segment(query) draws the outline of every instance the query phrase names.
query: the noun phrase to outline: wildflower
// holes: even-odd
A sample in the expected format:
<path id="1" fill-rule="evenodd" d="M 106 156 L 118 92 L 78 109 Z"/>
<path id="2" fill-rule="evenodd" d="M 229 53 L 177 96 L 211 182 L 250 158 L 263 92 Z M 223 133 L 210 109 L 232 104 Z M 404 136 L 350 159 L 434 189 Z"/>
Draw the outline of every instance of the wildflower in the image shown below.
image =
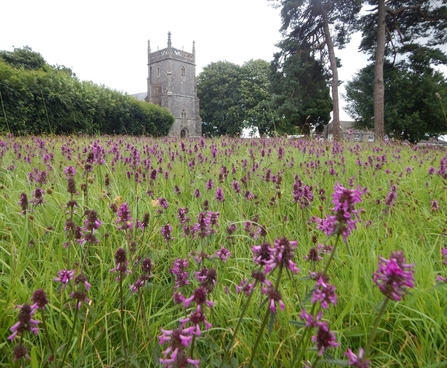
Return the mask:
<path id="1" fill-rule="evenodd" d="M 363 356 L 364 352 L 362 348 L 359 348 L 359 350 L 358 355 L 355 355 L 348 347 L 348 349 L 345 353 L 349 360 L 349 365 L 354 367 L 361 368 L 368 368 L 370 365 L 370 361 L 365 359 L 364 358 Z"/>
<path id="2" fill-rule="evenodd" d="M 188 223 L 190 220 L 190 219 L 187 215 L 189 211 L 189 209 L 187 208 L 178 208 L 177 216 L 179 220 L 179 223 L 182 224 Z"/>
<path id="3" fill-rule="evenodd" d="M 168 201 L 164 198 L 159 198 L 158 201 L 159 201 L 159 205 L 164 209 L 166 210 L 169 206 L 169 205 Z"/>
<path id="4" fill-rule="evenodd" d="M 254 262 L 259 265 L 264 266 L 267 262 L 271 260 L 272 254 L 270 250 L 271 246 L 268 242 L 264 242 L 263 244 L 256 246 L 252 246 L 253 258 Z"/>
<path id="5" fill-rule="evenodd" d="M 299 271 L 295 264 L 292 260 L 294 256 L 294 247 L 295 249 L 298 241 L 289 241 L 284 237 L 280 239 L 275 239 L 273 248 L 269 248 L 271 255 L 270 259 L 265 262 L 265 272 L 269 272 L 279 266 L 283 266 L 291 271 L 295 274 Z"/>
<path id="6" fill-rule="evenodd" d="M 307 186 L 309 185 L 304 186 L 298 176 L 297 174 L 295 177 L 295 182 L 293 188 L 293 192 L 294 202 L 296 202 L 300 204 L 301 208 L 304 208 L 309 207 L 313 200 L 313 196 L 312 187 Z"/>
<path id="7" fill-rule="evenodd" d="M 335 290 L 335 286 L 328 284 L 321 276 L 316 283 L 316 287 L 313 293 L 312 299 L 312 303 L 317 303 L 315 302 L 320 301 L 322 309 L 328 309 L 329 303 L 336 305 L 337 300 Z"/>
<path id="8" fill-rule="evenodd" d="M 345 242 L 350 234 L 356 227 L 358 215 L 358 210 L 353 209 L 355 204 L 361 202 L 361 193 L 358 189 L 350 190 L 345 188 L 339 184 L 334 187 L 333 200 L 334 208 L 332 209 L 333 215 L 325 217 L 327 219 L 314 219 L 318 224 L 319 229 L 329 236 L 336 234 L 342 234 Z"/>
<path id="9" fill-rule="evenodd" d="M 278 304 L 281 310 L 284 310 L 285 306 L 284 302 L 282 301 L 280 292 L 272 286 L 271 286 L 266 289 L 263 288 L 263 293 L 267 295 L 269 299 L 269 308 L 272 313 L 276 313 L 276 304 Z"/>
<path id="10" fill-rule="evenodd" d="M 124 230 L 131 229 L 133 225 L 130 210 L 128 205 L 125 201 L 125 203 L 121 204 L 117 212 L 117 217 L 116 224 L 118 225 L 117 228 L 119 230 Z"/>
<path id="11" fill-rule="evenodd" d="M 322 356 L 325 351 L 329 348 L 333 348 L 339 346 L 340 344 L 336 342 L 334 333 L 330 331 L 327 322 L 320 322 L 318 325 L 317 335 L 312 336 L 311 340 L 316 344 L 318 351 L 318 356 Z"/>
<path id="12" fill-rule="evenodd" d="M 142 273 L 139 278 L 134 282 L 136 283 L 129 285 L 130 289 L 134 292 L 137 292 L 140 288 L 144 286 L 147 281 L 151 278 L 152 263 L 150 258 L 147 258 L 142 261 L 141 266 Z"/>
<path id="13" fill-rule="evenodd" d="M 73 291 L 70 295 L 70 297 L 76 301 L 76 305 L 78 309 L 80 309 L 82 305 L 82 303 L 87 303 L 90 301 L 87 297 L 87 295 L 85 292 L 81 291 Z"/>
<path id="14" fill-rule="evenodd" d="M 73 279 L 75 272 L 74 270 L 61 270 L 57 272 L 58 277 L 54 277 L 53 280 L 57 282 L 59 282 L 64 286 L 66 286 L 71 279 Z"/>
<path id="15" fill-rule="evenodd" d="M 10 330 L 12 333 L 8 338 L 8 340 L 14 340 L 16 336 L 21 334 L 26 331 L 33 332 L 36 336 L 39 330 L 37 326 L 40 322 L 31 318 L 35 312 L 35 308 L 34 310 L 31 305 L 26 303 L 17 307 L 21 308 L 18 316 L 18 322 L 11 327 Z"/>
<path id="16" fill-rule="evenodd" d="M 317 262 L 323 259 L 320 255 L 319 252 L 318 248 L 314 247 L 310 248 L 308 255 L 304 256 L 304 260 L 311 262 Z"/>
<path id="17" fill-rule="evenodd" d="M 385 204 L 391 207 L 394 205 L 395 200 L 397 196 L 397 187 L 394 185 L 392 185 L 390 190 L 385 200 Z"/>
<path id="18" fill-rule="evenodd" d="M 76 174 L 76 170 L 75 168 L 71 166 L 67 166 L 64 170 L 65 171 L 63 171 L 66 176 L 67 179 L 70 178 L 74 177 Z"/>
<path id="19" fill-rule="evenodd" d="M 39 309 L 44 310 L 46 305 L 49 303 L 48 299 L 43 289 L 39 289 L 34 292 L 32 297 L 31 298 L 31 299 L 34 304 L 32 305 L 32 309 L 35 310 Z"/>
<path id="20" fill-rule="evenodd" d="M 242 292 L 247 296 L 249 296 L 250 295 L 252 290 L 253 290 L 254 285 L 253 283 L 249 283 L 247 279 L 243 279 L 239 284 L 239 285 L 234 286 L 236 287 L 236 293 L 238 294 Z"/>
<path id="21" fill-rule="evenodd" d="M 222 188 L 218 187 L 215 193 L 215 197 L 216 201 L 221 202 L 225 201 L 224 193 Z"/>
<path id="22" fill-rule="evenodd" d="M 167 349 L 162 352 L 162 353 L 165 358 L 160 358 L 159 361 L 167 367 L 171 368 L 178 367 L 187 367 L 188 363 L 196 367 L 199 367 L 200 360 L 196 360 L 189 358 L 186 354 L 185 350 L 192 342 L 195 331 L 194 326 L 186 328 L 181 327 L 174 330 L 167 330 L 161 329 L 162 334 L 158 338 L 160 344 L 168 343 L 169 345 Z"/>
<path id="23" fill-rule="evenodd" d="M 150 214 L 149 213 L 145 213 L 141 222 L 137 219 L 136 222 L 136 227 L 140 228 L 142 230 L 146 229 L 148 227 L 150 218 Z"/>
<path id="24" fill-rule="evenodd" d="M 177 290 L 178 288 L 189 284 L 187 268 L 188 266 L 188 260 L 186 259 L 177 259 L 174 261 L 174 265 L 172 269 L 171 268 L 171 273 L 176 277 L 174 289 Z"/>
<path id="25" fill-rule="evenodd" d="M 30 357 L 28 353 L 28 349 L 24 344 L 20 343 L 19 343 L 14 346 L 13 351 L 14 357 L 14 361 L 21 360 L 19 359 L 25 358 L 29 360 L 30 360 Z"/>
<path id="26" fill-rule="evenodd" d="M 214 305 L 215 304 L 211 301 L 207 300 L 208 292 L 208 291 L 205 287 L 201 286 L 197 288 L 196 288 L 192 296 L 186 299 L 185 299 L 183 303 L 186 308 L 194 301 L 197 305 L 200 305 L 205 304 L 210 307 Z"/>
<path id="27" fill-rule="evenodd" d="M 212 326 L 212 324 L 208 321 L 207 320 L 201 308 L 201 305 L 197 305 L 196 310 L 192 311 L 189 317 L 183 319 L 179 319 L 183 327 L 189 323 L 192 323 L 194 328 L 194 333 L 196 336 L 200 336 L 201 334 L 200 326 L 199 326 L 202 322 L 205 326 L 206 330 L 209 330 Z"/>
<path id="28" fill-rule="evenodd" d="M 34 206 L 36 206 L 45 202 L 43 198 L 44 190 L 40 188 L 36 188 L 33 193 L 33 199 L 31 200 L 31 204 L 32 202 Z"/>
<path id="29" fill-rule="evenodd" d="M 226 248 L 222 246 L 221 249 L 214 254 L 214 257 L 218 258 L 225 263 L 231 256 L 231 252 Z"/>
<path id="30" fill-rule="evenodd" d="M 303 307 L 302 312 L 299 317 L 304 321 L 305 321 L 305 327 L 318 327 L 321 320 L 322 314 L 322 312 L 319 312 L 315 317 L 311 315 L 310 315 Z"/>
<path id="31" fill-rule="evenodd" d="M 82 284 L 84 285 L 86 291 L 88 291 L 90 289 L 91 285 L 90 282 L 89 284 L 85 275 L 82 273 L 75 277 L 74 282 L 75 285 Z"/>
<path id="32" fill-rule="evenodd" d="M 214 186 L 214 184 L 212 180 L 213 179 L 209 179 L 206 183 L 205 187 L 206 187 L 207 190 L 211 190 Z"/>
<path id="33" fill-rule="evenodd" d="M 380 290 L 386 297 L 399 301 L 404 297 L 407 288 L 414 288 L 414 280 L 413 273 L 414 275 L 413 264 L 406 264 L 404 255 L 401 250 L 396 252 L 392 252 L 389 260 L 379 256 L 379 264 L 377 272 L 374 272 L 373 276 L 373 280 Z"/>
<path id="34" fill-rule="evenodd" d="M 124 274 L 129 273 L 131 272 L 127 269 L 128 262 L 127 261 L 126 251 L 122 248 L 118 248 L 115 254 L 115 261 L 116 267 L 112 268 L 109 272 L 119 272 L 119 274 L 116 279 L 116 281 L 120 280 Z"/>
<path id="35" fill-rule="evenodd" d="M 28 207 L 28 199 L 26 193 L 23 193 L 23 191 L 20 195 L 20 199 L 18 203 L 21 207 L 23 216 L 25 214 L 26 214 Z"/>
<path id="36" fill-rule="evenodd" d="M 169 241 L 174 239 L 172 236 L 172 227 L 169 223 L 167 224 L 162 226 L 161 229 L 161 233 L 165 241 Z"/>

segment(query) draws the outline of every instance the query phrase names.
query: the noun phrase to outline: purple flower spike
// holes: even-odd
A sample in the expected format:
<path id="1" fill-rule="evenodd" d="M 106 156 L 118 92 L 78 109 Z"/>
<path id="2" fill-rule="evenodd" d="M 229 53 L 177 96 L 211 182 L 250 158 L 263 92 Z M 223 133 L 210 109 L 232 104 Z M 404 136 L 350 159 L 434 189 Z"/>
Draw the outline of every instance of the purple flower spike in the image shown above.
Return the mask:
<path id="1" fill-rule="evenodd" d="M 334 333 L 330 331 L 327 322 L 320 322 L 318 326 L 317 334 L 312 337 L 312 342 L 316 343 L 318 351 L 318 356 L 322 356 L 325 351 L 330 348 L 334 348 L 340 345 L 336 341 Z"/>
<path id="2" fill-rule="evenodd" d="M 40 322 L 36 320 L 32 319 L 33 313 L 34 314 L 36 309 L 33 309 L 31 305 L 26 303 L 17 307 L 21 308 L 18 316 L 18 322 L 11 327 L 10 330 L 13 334 L 8 337 L 8 340 L 14 340 L 16 336 L 21 334 L 26 331 L 32 332 L 37 335 L 39 330 L 37 326 Z"/>
<path id="3" fill-rule="evenodd" d="M 379 263 L 378 270 L 373 275 L 373 280 L 383 294 L 389 298 L 398 301 L 402 300 L 405 295 L 407 288 L 414 288 L 414 264 L 405 264 L 405 258 L 401 250 L 396 252 L 392 252 L 389 260 L 379 256 Z"/>
<path id="4" fill-rule="evenodd" d="M 61 270 L 57 272 L 58 277 L 53 278 L 53 280 L 57 282 L 61 282 L 63 285 L 64 286 L 72 279 L 75 273 L 75 271 L 73 270 Z"/>
<path id="5" fill-rule="evenodd" d="M 364 352 L 362 348 L 359 349 L 358 355 L 355 355 L 348 347 L 348 349 L 345 353 L 349 360 L 349 365 L 354 367 L 361 368 L 369 368 L 370 364 L 370 361 L 365 359 L 364 358 L 363 356 Z"/>
<path id="6" fill-rule="evenodd" d="M 316 283 L 316 287 L 314 291 L 312 299 L 312 304 L 320 300 L 321 308 L 328 309 L 330 303 L 336 305 L 337 299 L 335 292 L 335 286 L 329 284 L 324 281 L 321 276 Z"/>
<path id="7" fill-rule="evenodd" d="M 329 236 L 337 234 L 342 234 L 345 242 L 352 231 L 356 229 L 356 224 L 358 221 L 358 212 L 360 211 L 354 209 L 354 205 L 361 202 L 361 192 L 357 189 L 351 190 L 344 188 L 342 185 L 338 184 L 334 187 L 333 200 L 334 208 L 332 209 L 333 215 L 325 217 L 327 219 L 322 219 L 316 218 L 315 220 L 318 224 L 319 229 Z"/>

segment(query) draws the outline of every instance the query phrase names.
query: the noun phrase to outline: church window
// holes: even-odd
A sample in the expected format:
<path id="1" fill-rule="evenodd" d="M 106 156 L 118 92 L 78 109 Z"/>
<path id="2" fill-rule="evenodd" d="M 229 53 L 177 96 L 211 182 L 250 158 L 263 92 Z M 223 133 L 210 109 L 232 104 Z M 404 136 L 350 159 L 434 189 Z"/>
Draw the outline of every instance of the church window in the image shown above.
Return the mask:
<path id="1" fill-rule="evenodd" d="M 181 70 L 181 76 L 184 77 L 185 77 L 185 67 L 183 66 Z"/>

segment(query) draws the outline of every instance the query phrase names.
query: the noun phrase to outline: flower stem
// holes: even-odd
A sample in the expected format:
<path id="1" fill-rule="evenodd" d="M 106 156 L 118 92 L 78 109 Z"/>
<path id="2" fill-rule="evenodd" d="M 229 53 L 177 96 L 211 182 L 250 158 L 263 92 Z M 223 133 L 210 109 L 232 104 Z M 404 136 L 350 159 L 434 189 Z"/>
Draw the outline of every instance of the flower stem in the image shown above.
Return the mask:
<path id="1" fill-rule="evenodd" d="M 123 289 L 122 284 L 123 272 L 120 272 L 119 281 L 120 301 L 120 316 L 122 343 L 122 345 L 124 357 L 125 362 L 127 363 L 127 358 L 126 339 L 124 327 L 124 306 Z"/>
<path id="2" fill-rule="evenodd" d="M 382 304 L 381 308 L 377 316 L 374 323 L 373 328 L 368 338 L 367 344 L 364 353 L 364 361 L 368 358 L 370 350 L 376 334 L 378 327 L 380 321 L 386 309 L 387 305 L 389 301 L 389 298 L 385 297 Z"/>
<path id="3" fill-rule="evenodd" d="M 254 345 L 250 360 L 250 361 L 247 368 L 251 368 L 253 364 L 256 353 L 264 330 L 266 325 L 267 325 L 268 318 L 271 312 L 269 308 L 269 306 L 267 306 L 266 314 L 265 315 L 262 322 L 261 327 Z M 283 268 L 283 264 L 281 263 L 279 267 L 278 275 L 275 284 L 275 290 L 278 290 L 279 284 L 281 277 Z"/>
<path id="4" fill-rule="evenodd" d="M 69 348 L 69 342 L 72 341 L 73 336 L 74 332 L 78 317 L 79 312 L 76 307 L 75 310 L 75 315 L 73 321 L 72 327 L 69 338 L 66 344 L 66 346 L 63 357 L 61 361 L 61 367 L 65 366 L 64 365 L 65 360 L 67 356 Z"/>
<path id="5" fill-rule="evenodd" d="M 246 303 L 245 303 L 240 316 L 238 320 L 237 324 L 233 333 L 230 341 L 225 350 L 224 356 L 219 368 L 223 367 L 224 363 L 228 358 L 229 353 L 231 348 L 232 348 L 234 341 L 240 326 L 243 318 L 252 298 L 253 292 L 257 284 L 258 280 L 255 280 L 255 283 L 247 298 Z"/>

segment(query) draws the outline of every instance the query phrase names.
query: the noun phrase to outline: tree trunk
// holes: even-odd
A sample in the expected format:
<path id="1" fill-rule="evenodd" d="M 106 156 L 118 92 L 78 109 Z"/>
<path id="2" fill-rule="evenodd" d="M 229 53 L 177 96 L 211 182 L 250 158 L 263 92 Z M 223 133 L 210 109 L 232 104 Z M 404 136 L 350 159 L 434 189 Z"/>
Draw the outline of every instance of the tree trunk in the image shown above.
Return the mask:
<path id="1" fill-rule="evenodd" d="M 377 34 L 377 42 L 375 58 L 375 67 L 374 94 L 373 98 L 374 106 L 374 131 L 377 140 L 383 140 L 384 136 L 384 64 L 385 42 L 385 0 L 379 0 Z"/>
<path id="2" fill-rule="evenodd" d="M 332 74 L 331 90 L 332 94 L 333 106 L 333 115 L 332 119 L 333 129 L 333 136 L 334 140 L 338 140 L 341 138 L 340 131 L 340 109 L 339 105 L 338 82 L 339 82 L 338 75 L 338 71 L 334 48 L 329 28 L 328 20 L 326 10 L 324 6 L 323 2 L 321 2 L 321 12 L 323 20 L 323 27 L 329 56 L 330 66 Z"/>

